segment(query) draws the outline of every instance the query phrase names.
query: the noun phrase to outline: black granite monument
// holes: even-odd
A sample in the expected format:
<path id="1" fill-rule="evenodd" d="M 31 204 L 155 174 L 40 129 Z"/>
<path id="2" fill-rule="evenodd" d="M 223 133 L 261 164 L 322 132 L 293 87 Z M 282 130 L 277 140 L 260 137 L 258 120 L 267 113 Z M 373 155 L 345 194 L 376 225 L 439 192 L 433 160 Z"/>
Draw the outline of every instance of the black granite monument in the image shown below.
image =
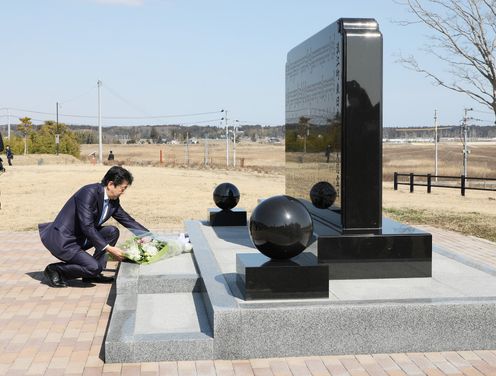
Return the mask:
<path id="1" fill-rule="evenodd" d="M 374 19 L 339 19 L 291 50 L 287 55 L 286 72 L 286 193 L 299 199 L 309 209 L 314 221 L 314 230 L 318 235 L 318 262 L 329 264 L 329 275 L 331 279 L 385 278 L 408 277 L 431 277 L 432 239 L 429 233 L 382 218 L 382 35 Z M 332 188 L 320 186 L 317 190 L 316 183 L 328 182 Z M 333 205 L 326 208 L 326 203 L 333 200 Z"/>

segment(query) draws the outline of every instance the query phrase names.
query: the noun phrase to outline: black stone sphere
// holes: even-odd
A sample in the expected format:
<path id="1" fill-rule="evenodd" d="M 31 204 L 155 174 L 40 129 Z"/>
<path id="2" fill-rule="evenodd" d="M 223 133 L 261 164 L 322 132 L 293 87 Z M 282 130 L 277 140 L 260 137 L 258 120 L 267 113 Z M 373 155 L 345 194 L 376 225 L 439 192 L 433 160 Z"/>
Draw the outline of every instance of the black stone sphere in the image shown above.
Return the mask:
<path id="1" fill-rule="evenodd" d="M 310 194 L 310 198 L 313 205 L 317 208 L 322 209 L 326 209 L 330 207 L 335 202 L 337 195 L 335 188 L 329 183 L 325 181 L 322 181 L 315 184 L 311 189 Z"/>
<path id="2" fill-rule="evenodd" d="M 251 216 L 249 224 L 250 237 L 256 248 L 263 254 L 272 259 L 279 260 L 283 260 L 291 258 L 301 253 L 308 245 L 313 233 L 313 224 L 311 216 L 303 204 L 294 198 L 286 195 L 280 195 L 263 200 L 254 210 Z"/>
<path id="3" fill-rule="evenodd" d="M 223 183 L 218 185 L 215 189 L 213 193 L 213 199 L 217 207 L 223 210 L 229 210 L 233 208 L 238 204 L 240 197 L 240 193 L 237 187 L 230 183 Z"/>

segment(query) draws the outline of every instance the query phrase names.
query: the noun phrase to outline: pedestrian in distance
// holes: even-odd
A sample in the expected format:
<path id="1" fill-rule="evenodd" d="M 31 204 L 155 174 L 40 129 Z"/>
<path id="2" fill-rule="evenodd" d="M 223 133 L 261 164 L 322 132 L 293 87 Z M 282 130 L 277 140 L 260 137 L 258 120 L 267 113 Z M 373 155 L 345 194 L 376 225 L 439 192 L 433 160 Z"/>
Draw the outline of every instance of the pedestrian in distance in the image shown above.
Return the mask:
<path id="1" fill-rule="evenodd" d="M 0 151 L 1 153 L 4 149 L 4 145 L 2 135 L 0 132 Z M 6 171 L 3 165 L 3 160 L 0 156 L 0 173 L 2 173 Z"/>
<path id="2" fill-rule="evenodd" d="M 326 161 L 328 164 L 329 162 L 329 161 L 331 153 L 331 146 L 332 145 L 328 144 L 325 151 Z"/>
<path id="3" fill-rule="evenodd" d="M 135 235 L 141 235 L 149 231 L 134 219 L 121 207 L 119 198 L 133 182 L 133 176 L 129 171 L 119 166 L 113 166 L 107 172 L 100 183 L 89 184 L 78 190 L 66 203 L 52 223 L 39 224 L 39 232 L 42 243 L 61 262 L 49 264 L 43 272 L 50 287 L 66 287 L 68 280 L 79 278 L 88 283 L 112 283 L 114 278 L 101 274 L 107 263 L 108 254 L 112 255 L 117 261 L 122 261 L 124 257 L 123 251 L 115 246 L 119 237 L 119 229 L 114 226 L 102 226 L 111 216 Z M 85 251 L 95 248 L 93 255 Z"/>
<path id="4" fill-rule="evenodd" d="M 9 145 L 7 145 L 6 148 L 6 155 L 9 167 L 10 166 L 12 166 L 12 160 L 14 157 L 14 155 Z"/>
<path id="5" fill-rule="evenodd" d="M 111 149 L 108 156 L 108 161 L 113 161 L 115 156 L 112 151 Z"/>

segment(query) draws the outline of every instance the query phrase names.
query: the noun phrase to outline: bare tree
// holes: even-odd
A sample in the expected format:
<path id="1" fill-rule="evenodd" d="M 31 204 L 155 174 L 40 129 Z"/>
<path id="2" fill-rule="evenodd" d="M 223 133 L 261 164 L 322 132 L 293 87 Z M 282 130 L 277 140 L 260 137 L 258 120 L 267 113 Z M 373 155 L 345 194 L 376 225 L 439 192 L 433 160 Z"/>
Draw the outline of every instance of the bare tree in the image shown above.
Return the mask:
<path id="1" fill-rule="evenodd" d="M 436 84 L 457 92 L 464 93 L 477 102 L 490 108 L 496 117 L 496 61 L 495 57 L 496 41 L 496 0 L 395 0 L 400 4 L 405 5 L 417 21 L 401 21 L 400 24 L 406 25 L 414 23 L 421 23 L 427 26 L 431 32 L 429 39 L 425 46 L 425 51 L 435 56 L 448 68 L 446 76 L 433 70 L 421 66 L 413 56 L 399 58 L 400 62 L 408 68 L 424 74 L 433 80 Z"/>

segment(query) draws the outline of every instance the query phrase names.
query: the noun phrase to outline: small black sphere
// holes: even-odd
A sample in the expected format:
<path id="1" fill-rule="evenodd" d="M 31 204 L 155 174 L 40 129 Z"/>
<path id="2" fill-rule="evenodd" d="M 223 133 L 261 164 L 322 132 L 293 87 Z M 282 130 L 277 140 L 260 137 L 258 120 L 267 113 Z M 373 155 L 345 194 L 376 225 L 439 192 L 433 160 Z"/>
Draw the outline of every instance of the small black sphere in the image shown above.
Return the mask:
<path id="1" fill-rule="evenodd" d="M 257 249 L 266 256 L 272 259 L 289 259 L 301 253 L 308 245 L 313 233 L 313 223 L 310 214 L 301 202 L 294 198 L 286 195 L 280 195 L 263 200 L 254 210 L 251 216 L 249 226 L 251 240 Z"/>
<path id="2" fill-rule="evenodd" d="M 218 185 L 215 189 L 213 193 L 213 199 L 217 207 L 224 210 L 229 210 L 233 208 L 238 204 L 240 197 L 240 193 L 237 187 L 231 183 L 223 183 Z"/>
<path id="3" fill-rule="evenodd" d="M 310 197 L 312 204 L 316 207 L 320 209 L 326 209 L 330 207 L 335 202 L 337 195 L 335 188 L 329 183 L 325 181 L 322 181 L 315 184 L 311 189 L 310 193 Z"/>

